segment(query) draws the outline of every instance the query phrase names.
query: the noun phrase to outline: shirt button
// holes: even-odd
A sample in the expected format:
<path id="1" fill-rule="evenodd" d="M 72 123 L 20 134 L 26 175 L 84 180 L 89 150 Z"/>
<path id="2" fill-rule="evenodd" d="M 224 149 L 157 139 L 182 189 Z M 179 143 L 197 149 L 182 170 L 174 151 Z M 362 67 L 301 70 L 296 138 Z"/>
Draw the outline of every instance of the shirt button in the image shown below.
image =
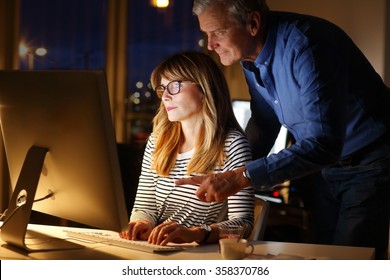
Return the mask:
<path id="1" fill-rule="evenodd" d="M 278 105 L 279 103 L 279 101 L 278 100 L 274 100 L 274 104 Z"/>

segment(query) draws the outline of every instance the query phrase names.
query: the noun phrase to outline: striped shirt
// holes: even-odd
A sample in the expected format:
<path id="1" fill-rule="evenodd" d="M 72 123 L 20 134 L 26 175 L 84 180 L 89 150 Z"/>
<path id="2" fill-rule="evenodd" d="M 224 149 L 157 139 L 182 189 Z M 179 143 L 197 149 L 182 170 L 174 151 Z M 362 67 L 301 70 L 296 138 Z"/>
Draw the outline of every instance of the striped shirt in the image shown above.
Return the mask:
<path id="1" fill-rule="evenodd" d="M 151 170 L 151 161 L 154 148 L 152 137 L 149 137 L 143 157 L 142 168 L 135 200 L 130 220 L 133 221 L 141 219 L 147 220 L 152 223 L 153 227 L 167 221 L 173 221 L 186 227 L 200 226 L 202 224 L 213 224 L 218 223 L 218 225 L 227 224 L 243 225 L 247 224 L 248 228 L 246 233 L 251 232 L 253 227 L 254 207 L 254 191 L 252 187 L 246 188 L 231 196 L 225 202 L 214 202 L 210 203 L 201 201 L 196 197 L 195 192 L 199 186 L 193 185 L 189 185 L 175 186 L 174 181 L 180 178 L 187 177 L 186 172 L 188 164 L 194 152 L 193 150 L 188 152 L 177 155 L 176 162 L 168 177 L 158 176 L 156 172 Z M 226 157 L 223 166 L 215 169 L 215 173 L 236 169 L 251 160 L 250 147 L 244 135 L 237 131 L 231 131 L 228 135 L 225 142 L 224 149 Z M 227 208 L 227 211 L 222 210 Z"/>

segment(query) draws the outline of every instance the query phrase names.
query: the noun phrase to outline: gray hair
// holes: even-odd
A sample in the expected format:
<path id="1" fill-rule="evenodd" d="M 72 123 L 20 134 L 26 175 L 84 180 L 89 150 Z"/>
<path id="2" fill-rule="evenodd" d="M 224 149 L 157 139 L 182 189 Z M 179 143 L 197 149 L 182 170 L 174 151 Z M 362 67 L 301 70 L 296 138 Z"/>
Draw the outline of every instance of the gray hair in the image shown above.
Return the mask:
<path id="1" fill-rule="evenodd" d="M 193 5 L 193 10 L 192 10 L 195 15 L 198 15 L 204 12 L 211 7 L 218 6 L 225 8 L 228 13 L 229 17 L 234 20 L 238 23 L 242 25 L 246 24 L 251 12 L 256 11 L 265 16 L 270 11 L 266 3 L 266 0 L 194 0 Z"/>

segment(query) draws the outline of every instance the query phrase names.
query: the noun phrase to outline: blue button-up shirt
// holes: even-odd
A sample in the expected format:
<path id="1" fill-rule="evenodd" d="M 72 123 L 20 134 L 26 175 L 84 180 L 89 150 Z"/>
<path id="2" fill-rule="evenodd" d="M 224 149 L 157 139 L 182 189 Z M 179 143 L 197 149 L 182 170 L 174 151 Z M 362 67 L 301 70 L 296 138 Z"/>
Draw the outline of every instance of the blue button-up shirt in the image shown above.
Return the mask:
<path id="1" fill-rule="evenodd" d="M 390 92 L 368 61 L 348 36 L 338 27 L 322 19 L 283 12 L 271 12 L 265 45 L 254 62 L 241 62 L 251 95 L 252 121 L 256 126 L 257 140 L 255 145 L 260 146 L 266 143 L 273 143 L 281 124 L 287 128 L 294 138 L 294 144 L 278 153 L 257 159 L 246 166 L 255 187 L 272 185 L 303 176 L 332 164 L 364 147 L 386 133 L 389 127 Z"/>

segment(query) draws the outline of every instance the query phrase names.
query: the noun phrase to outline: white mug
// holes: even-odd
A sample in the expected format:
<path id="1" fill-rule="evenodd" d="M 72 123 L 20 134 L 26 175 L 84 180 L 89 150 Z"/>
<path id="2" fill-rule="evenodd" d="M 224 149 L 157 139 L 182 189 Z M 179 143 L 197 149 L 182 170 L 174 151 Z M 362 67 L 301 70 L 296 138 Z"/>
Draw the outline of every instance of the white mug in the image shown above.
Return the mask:
<path id="1" fill-rule="evenodd" d="M 248 255 L 252 254 L 254 250 L 254 246 L 253 245 L 248 243 L 249 242 L 245 239 L 240 239 L 238 242 L 238 239 L 232 238 L 224 238 L 226 239 L 221 239 L 219 240 L 220 250 L 221 255 L 224 260 L 236 260 L 243 259 Z"/>

